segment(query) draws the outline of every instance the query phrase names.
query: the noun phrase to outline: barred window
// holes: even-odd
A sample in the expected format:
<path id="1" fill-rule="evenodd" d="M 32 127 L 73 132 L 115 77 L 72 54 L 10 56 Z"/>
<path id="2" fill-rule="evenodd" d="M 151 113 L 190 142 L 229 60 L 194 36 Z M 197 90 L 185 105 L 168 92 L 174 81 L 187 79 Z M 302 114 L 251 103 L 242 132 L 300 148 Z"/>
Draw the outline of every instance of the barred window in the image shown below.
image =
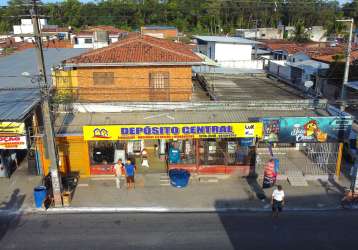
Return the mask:
<path id="1" fill-rule="evenodd" d="M 167 72 L 157 72 L 153 73 L 150 73 L 150 88 L 157 89 L 165 89 L 169 87 L 169 73 Z"/>
<path id="2" fill-rule="evenodd" d="M 110 85 L 114 84 L 114 72 L 93 72 L 93 81 L 94 85 Z"/>

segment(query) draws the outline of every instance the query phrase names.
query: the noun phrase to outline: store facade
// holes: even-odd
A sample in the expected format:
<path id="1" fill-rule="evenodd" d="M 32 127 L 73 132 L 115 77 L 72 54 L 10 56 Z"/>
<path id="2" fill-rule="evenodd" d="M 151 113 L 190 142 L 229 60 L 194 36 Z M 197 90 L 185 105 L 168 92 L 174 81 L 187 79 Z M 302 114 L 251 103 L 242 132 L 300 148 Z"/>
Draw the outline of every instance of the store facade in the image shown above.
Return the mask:
<path id="1" fill-rule="evenodd" d="M 119 158 L 123 161 L 130 159 L 135 162 L 139 170 L 164 173 L 171 169 L 178 168 L 186 169 L 192 173 L 207 174 L 231 174 L 235 172 L 245 177 L 249 174 L 252 152 L 251 148 L 262 135 L 263 127 L 261 122 L 248 122 L 246 123 L 209 123 L 187 124 L 153 124 L 131 125 L 111 125 L 83 126 L 83 135 L 58 138 L 59 143 L 60 166 L 62 172 L 75 171 L 82 175 L 106 175 L 113 174 L 113 165 Z M 72 152 L 74 147 L 78 148 L 76 155 L 82 155 L 78 160 Z M 149 166 L 142 166 L 144 156 L 146 158 Z M 74 166 L 80 166 L 81 170 Z"/>
<path id="2" fill-rule="evenodd" d="M 12 173 L 16 170 L 17 164 L 17 159 L 20 154 L 26 154 L 27 147 L 28 147 L 27 143 L 28 139 L 26 133 L 25 127 L 25 123 L 21 122 L 0 122 L 0 177 L 10 177 Z"/>

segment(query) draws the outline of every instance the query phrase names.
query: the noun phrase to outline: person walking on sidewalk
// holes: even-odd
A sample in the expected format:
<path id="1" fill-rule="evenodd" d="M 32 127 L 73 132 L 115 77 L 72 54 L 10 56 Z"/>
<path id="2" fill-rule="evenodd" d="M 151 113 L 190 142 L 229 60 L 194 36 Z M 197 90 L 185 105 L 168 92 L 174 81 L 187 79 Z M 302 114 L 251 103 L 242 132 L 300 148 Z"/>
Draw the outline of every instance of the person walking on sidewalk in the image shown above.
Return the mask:
<path id="1" fill-rule="evenodd" d="M 128 189 L 134 187 L 132 188 L 136 187 L 134 185 L 135 181 L 134 179 L 135 171 L 135 167 L 133 163 L 132 163 L 130 159 L 128 159 L 125 165 L 125 171 L 127 186 Z"/>
<path id="2" fill-rule="evenodd" d="M 120 189 L 121 183 L 122 172 L 124 167 L 123 162 L 122 164 L 122 159 L 118 159 L 117 163 L 114 166 L 115 173 L 116 179 L 116 185 L 117 189 Z"/>
<path id="3" fill-rule="evenodd" d="M 278 217 L 278 215 L 282 210 L 283 205 L 284 207 L 285 199 L 285 195 L 281 185 L 278 185 L 276 190 L 275 188 L 274 192 L 273 190 L 271 202 L 272 206 L 272 216 L 274 217 Z"/>

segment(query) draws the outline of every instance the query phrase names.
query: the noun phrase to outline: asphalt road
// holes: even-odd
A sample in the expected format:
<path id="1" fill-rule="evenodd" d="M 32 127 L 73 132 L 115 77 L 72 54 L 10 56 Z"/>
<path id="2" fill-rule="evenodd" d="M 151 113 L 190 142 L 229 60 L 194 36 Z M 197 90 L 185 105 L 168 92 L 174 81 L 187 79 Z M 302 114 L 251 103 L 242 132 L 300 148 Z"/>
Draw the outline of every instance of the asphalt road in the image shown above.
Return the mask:
<path id="1" fill-rule="evenodd" d="M 237 213 L 215 214 L 197 213 L 175 214 L 84 214 L 46 215 L 0 216 L 0 249 L 199 249 L 237 249 L 278 250 L 298 249 L 303 250 L 316 249 L 323 250 L 327 249 L 354 250 L 358 249 L 358 213 L 350 211 L 345 212 L 285 213 L 278 219 L 272 219 L 268 213 Z"/>

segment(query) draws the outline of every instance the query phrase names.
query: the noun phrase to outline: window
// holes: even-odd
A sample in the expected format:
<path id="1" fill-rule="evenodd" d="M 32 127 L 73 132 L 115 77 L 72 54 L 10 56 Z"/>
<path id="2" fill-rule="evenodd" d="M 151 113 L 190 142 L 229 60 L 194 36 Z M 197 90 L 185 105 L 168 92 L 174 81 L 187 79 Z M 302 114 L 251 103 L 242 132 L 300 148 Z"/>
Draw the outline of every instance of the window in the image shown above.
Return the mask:
<path id="1" fill-rule="evenodd" d="M 123 142 L 107 141 L 97 141 L 93 142 L 89 142 L 90 159 L 91 165 L 112 165 L 115 161 L 116 154 L 119 155 L 117 151 L 121 151 L 125 152 L 125 147 Z"/>
<path id="2" fill-rule="evenodd" d="M 150 73 L 150 88 L 159 89 L 165 89 L 169 87 L 169 73 L 167 72 L 160 72 L 156 73 Z"/>
<path id="3" fill-rule="evenodd" d="M 205 165 L 228 165 L 226 166 L 235 165 L 243 165 L 250 164 L 252 155 L 250 151 L 248 146 L 240 146 L 239 139 L 208 139 L 200 141 L 199 153 L 200 157 L 200 164 Z"/>
<path id="4" fill-rule="evenodd" d="M 149 97 L 150 101 L 169 101 L 170 99 L 170 95 L 169 86 L 170 88 L 169 81 L 169 73 L 167 72 L 153 72 L 155 73 L 150 73 L 149 78 Z"/>
<path id="5" fill-rule="evenodd" d="M 94 85 L 109 85 L 114 84 L 114 72 L 93 72 L 93 81 Z"/>
<path id="6" fill-rule="evenodd" d="M 92 44 L 92 38 L 85 38 L 84 41 L 85 44 Z"/>
<path id="7" fill-rule="evenodd" d="M 195 151 L 195 145 L 193 140 L 179 140 L 177 141 L 171 141 L 169 144 L 169 160 L 171 163 L 172 164 L 180 163 L 181 164 L 195 164 L 196 160 Z M 178 150 L 180 155 L 180 159 L 178 162 L 174 163 L 171 161 L 170 156 L 171 156 L 170 152 L 172 148 L 173 148 Z"/>

